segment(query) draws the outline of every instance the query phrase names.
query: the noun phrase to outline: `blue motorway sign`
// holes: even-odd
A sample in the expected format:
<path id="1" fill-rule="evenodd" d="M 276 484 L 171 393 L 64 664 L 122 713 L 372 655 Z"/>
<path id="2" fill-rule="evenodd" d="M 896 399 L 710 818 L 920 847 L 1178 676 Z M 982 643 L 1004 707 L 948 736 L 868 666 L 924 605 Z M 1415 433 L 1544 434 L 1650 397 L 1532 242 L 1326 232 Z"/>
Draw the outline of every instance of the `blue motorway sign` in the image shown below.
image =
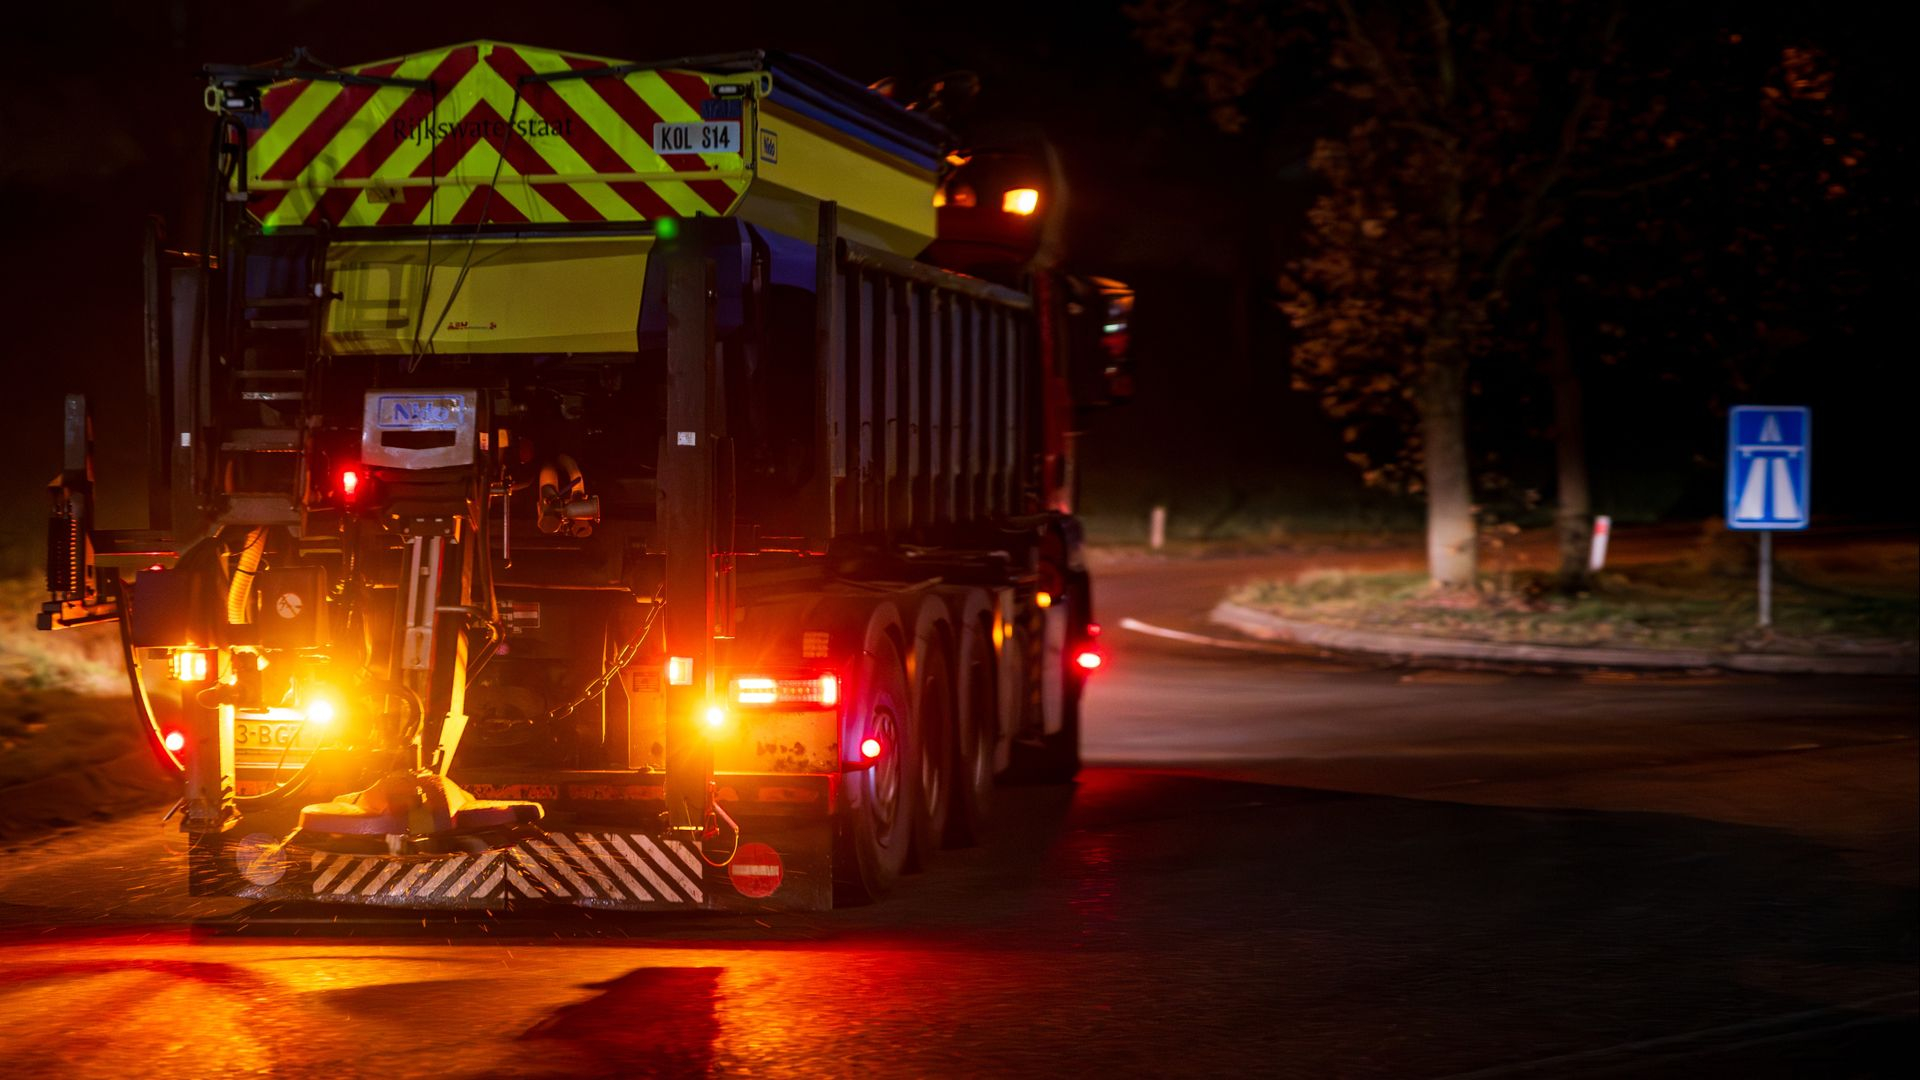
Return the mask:
<path id="1" fill-rule="evenodd" d="M 1726 490 L 1726 524 L 1732 530 L 1796 530 L 1808 527 L 1810 513 L 1810 410 L 1799 406 L 1735 406 L 1730 414 Z"/>

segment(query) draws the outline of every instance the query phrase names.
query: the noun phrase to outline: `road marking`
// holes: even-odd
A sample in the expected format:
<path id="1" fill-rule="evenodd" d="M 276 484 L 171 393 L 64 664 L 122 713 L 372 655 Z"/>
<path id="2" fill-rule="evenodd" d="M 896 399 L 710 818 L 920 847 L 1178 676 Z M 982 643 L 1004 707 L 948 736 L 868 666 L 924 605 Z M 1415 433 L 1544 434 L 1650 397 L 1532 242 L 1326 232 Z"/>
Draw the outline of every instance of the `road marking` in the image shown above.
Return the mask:
<path id="1" fill-rule="evenodd" d="M 1446 1076 L 1441 1080 L 1479 1080 L 1537 1072 L 1560 1076 L 1567 1065 L 1599 1063 L 1598 1059 L 1661 1048 L 1810 1021 L 1836 1019 L 1837 1023 L 1799 1027 L 1723 1045 L 1703 1047 L 1689 1054 L 1662 1056 L 1662 1064 L 1688 1056 L 1735 1051 L 1784 1039 L 1816 1036 L 1870 1023 L 1898 1022 L 1911 1019 L 1911 1013 L 1875 1013 L 1864 1016 L 1848 1015 L 1882 1005 L 1920 998 L 1920 991 L 1901 991 L 1858 1001 L 1624 1043 L 1588 1050 L 1512 1063 Z"/>
<path id="2" fill-rule="evenodd" d="M 1171 640 L 1233 650 L 1298 657 L 1304 655 L 1300 649 L 1255 642 L 1248 642 L 1223 639 L 1155 626 L 1130 617 L 1123 617 L 1118 625 L 1123 629 Z"/>

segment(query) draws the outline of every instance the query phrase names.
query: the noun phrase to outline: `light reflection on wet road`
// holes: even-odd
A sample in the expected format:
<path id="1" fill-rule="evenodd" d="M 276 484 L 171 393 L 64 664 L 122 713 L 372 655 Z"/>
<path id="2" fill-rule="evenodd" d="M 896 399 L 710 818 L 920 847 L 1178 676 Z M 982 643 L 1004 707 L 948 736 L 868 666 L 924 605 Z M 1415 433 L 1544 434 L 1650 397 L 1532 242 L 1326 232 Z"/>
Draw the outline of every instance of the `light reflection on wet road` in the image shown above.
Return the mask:
<path id="1" fill-rule="evenodd" d="M 1868 1076 L 1884 1058 L 1895 1076 L 1915 1058 L 1915 695 L 1912 681 L 1622 680 L 1476 673 L 1473 677 L 1233 654 L 1117 634 L 1087 713 L 1091 768 L 1077 787 L 1003 789 L 991 847 L 954 853 L 878 907 L 822 915 L 373 926 L 344 938 L 315 923 L 284 922 L 245 937 L 189 926 L 236 905 L 190 900 L 165 852 L 179 840 L 147 816 L 58 836 L 8 853 L 0 867 L 0 1055 L 8 1075 L 203 1077 L 252 1072 L 333 1076 L 834 1075 L 1433 1075 L 1546 1061 L 1519 1076 L 1624 1066 L 1657 1074 L 1826 1072 L 1839 1056 Z M 1100 615 L 1193 626 L 1232 565 L 1121 568 L 1103 578 Z"/>

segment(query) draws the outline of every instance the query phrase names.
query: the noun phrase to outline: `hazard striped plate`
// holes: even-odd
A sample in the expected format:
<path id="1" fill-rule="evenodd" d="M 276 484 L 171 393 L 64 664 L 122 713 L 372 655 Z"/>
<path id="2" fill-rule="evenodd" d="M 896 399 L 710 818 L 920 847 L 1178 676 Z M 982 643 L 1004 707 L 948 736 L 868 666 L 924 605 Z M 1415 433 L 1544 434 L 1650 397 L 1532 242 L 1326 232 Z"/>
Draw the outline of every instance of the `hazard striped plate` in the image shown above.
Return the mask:
<path id="1" fill-rule="evenodd" d="M 705 903 L 703 862 L 688 845 L 639 833 L 558 831 L 483 853 L 409 858 L 311 853 L 308 858 L 310 896 L 319 900 L 411 907 L 479 907 L 515 899 L 531 899 L 602 908 L 627 908 L 666 905 L 700 906 Z"/>
<path id="2" fill-rule="evenodd" d="M 626 222 L 730 213 L 751 179 L 742 120 L 707 121 L 702 110 L 716 102 L 707 78 L 693 71 L 653 69 L 566 79 L 568 72 L 606 72 L 610 60 L 482 40 L 347 69 L 367 81 L 294 78 L 268 87 L 248 129 L 246 192 L 248 212 L 263 226 L 427 226 L 476 223 Z"/>

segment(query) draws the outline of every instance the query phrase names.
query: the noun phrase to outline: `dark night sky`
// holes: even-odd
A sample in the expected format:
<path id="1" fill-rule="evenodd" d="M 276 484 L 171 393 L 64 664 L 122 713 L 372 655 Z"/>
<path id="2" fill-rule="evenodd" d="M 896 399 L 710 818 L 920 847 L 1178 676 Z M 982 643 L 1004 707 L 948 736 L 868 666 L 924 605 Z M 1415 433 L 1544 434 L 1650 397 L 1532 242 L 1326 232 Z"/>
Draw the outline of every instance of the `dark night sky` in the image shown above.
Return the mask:
<path id="1" fill-rule="evenodd" d="M 1303 139 L 1259 142 L 1218 135 L 1200 108 L 1160 87 L 1117 2 L 1072 4 L 988 2 L 911 6 L 861 0 L 835 5 L 829 19 L 807 4 L 419 3 L 299 0 L 243 4 L 122 2 L 41 6 L 11 18 L 5 41 L 0 213 L 9 252 L 1 298 L 16 412 L 4 434 L 10 468 L 0 489 L 0 545 L 39 556 L 41 487 L 58 466 L 58 395 L 76 389 L 94 395 L 108 462 L 133 452 L 140 406 L 138 236 L 149 213 L 180 221 L 199 197 L 208 127 L 195 72 L 200 63 L 268 61 L 297 45 L 342 66 L 468 39 L 492 38 L 636 59 L 766 47 L 804 53 L 863 81 L 890 74 L 913 80 L 964 67 L 981 75 L 986 111 L 1045 127 L 1061 147 L 1073 185 L 1072 259 L 1081 269 L 1130 279 L 1139 289 L 1140 403 L 1092 422 L 1090 510 L 1131 513 L 1148 501 L 1234 487 L 1291 508 L 1331 500 L 1348 509 L 1364 504 L 1329 426 L 1306 399 L 1286 392 L 1284 324 L 1270 309 L 1270 283 L 1312 194 Z M 1682 459 L 1663 482 L 1677 493 L 1711 471 Z"/>

